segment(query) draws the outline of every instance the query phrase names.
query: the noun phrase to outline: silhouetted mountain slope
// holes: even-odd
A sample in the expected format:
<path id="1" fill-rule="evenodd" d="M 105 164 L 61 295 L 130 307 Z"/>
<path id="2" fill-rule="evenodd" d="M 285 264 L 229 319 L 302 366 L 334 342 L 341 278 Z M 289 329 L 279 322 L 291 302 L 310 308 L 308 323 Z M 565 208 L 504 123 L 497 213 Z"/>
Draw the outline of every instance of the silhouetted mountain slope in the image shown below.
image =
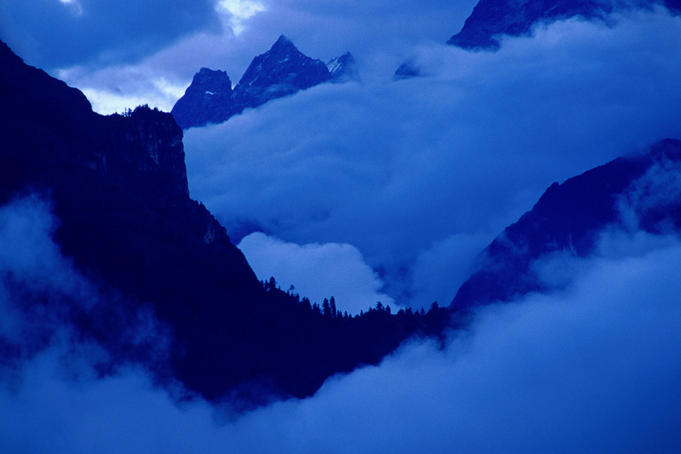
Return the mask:
<path id="1" fill-rule="evenodd" d="M 541 23 L 549 23 L 573 17 L 580 17 L 586 19 L 602 19 L 613 12 L 619 10 L 639 8 L 649 8 L 656 4 L 662 4 L 674 13 L 681 12 L 681 3 L 677 0 L 635 0 L 629 1 L 607 0 L 480 0 L 466 21 L 461 31 L 450 38 L 447 43 L 466 49 L 480 49 L 497 50 L 500 45 L 499 39 L 504 35 L 513 36 L 529 35 L 536 24 Z"/>
<path id="2" fill-rule="evenodd" d="M 578 257 L 585 257 L 592 253 L 600 236 L 606 227 L 617 227 L 639 229 L 653 233 L 681 231 L 681 185 L 677 182 L 681 171 L 681 141 L 668 139 L 653 146 L 647 154 L 620 158 L 570 179 L 561 184 L 555 183 L 550 186 L 532 209 L 510 226 L 484 250 L 484 264 L 460 288 L 450 307 L 458 309 L 498 301 L 506 301 L 527 293 L 546 289 L 533 270 L 533 265 L 541 258 L 557 252 L 567 252 Z"/>
<path id="3" fill-rule="evenodd" d="M 54 236 L 64 255 L 106 294 L 121 294 L 109 304 L 129 304 L 133 310 L 147 304 L 172 333 L 170 375 L 209 399 L 234 395 L 246 406 L 268 399 L 261 391 L 303 397 L 314 393 L 330 374 L 351 370 L 361 364 L 374 364 L 412 334 L 439 334 L 449 319 L 444 310 L 436 308 L 423 315 L 403 311 L 395 316 L 384 309 L 371 311 L 360 317 L 349 318 L 321 308 L 258 281 L 241 252 L 231 243 L 225 230 L 201 204 L 189 199 L 181 131 L 171 115 L 140 106 L 129 115 L 102 116 L 95 113 L 82 93 L 23 62 L 0 42 L 0 97 L 3 107 L 0 125 L 0 205 L 25 193 L 38 193 L 51 202 L 59 224 Z M 120 344 L 113 341 L 117 324 L 96 323 L 85 314 L 75 324 L 115 353 L 114 357 L 131 359 L 132 352 L 120 351 Z M 31 288 L 19 290 L 27 296 Z"/>
<path id="4" fill-rule="evenodd" d="M 228 120 L 231 116 L 241 113 L 244 109 L 257 107 L 273 99 L 280 98 L 328 81 L 342 82 L 358 77 L 354 58 L 348 53 L 333 60 L 333 72 L 320 60 L 310 58 L 301 53 L 289 39 L 282 34 L 268 51 L 255 57 L 233 91 L 211 89 L 206 82 L 207 77 L 212 81 L 220 76 L 221 80 L 226 78 L 226 73 L 219 71 L 212 71 L 205 68 L 195 75 L 191 85 L 172 109 L 172 113 L 179 125 L 184 129 L 194 126 L 201 126 L 211 123 L 218 123 Z M 211 95 L 206 92 L 220 93 L 220 96 Z"/>

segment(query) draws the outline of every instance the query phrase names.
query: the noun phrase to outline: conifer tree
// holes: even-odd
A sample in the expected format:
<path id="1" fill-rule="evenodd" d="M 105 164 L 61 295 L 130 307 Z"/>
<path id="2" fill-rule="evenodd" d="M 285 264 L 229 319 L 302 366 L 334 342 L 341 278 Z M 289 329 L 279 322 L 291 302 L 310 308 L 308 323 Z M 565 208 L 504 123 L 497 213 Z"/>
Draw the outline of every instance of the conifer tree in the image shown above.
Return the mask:
<path id="1" fill-rule="evenodd" d="M 335 300 L 336 299 L 332 296 L 331 295 L 329 303 L 330 307 L 330 313 L 332 318 L 335 318 L 337 315 L 337 310 Z"/>

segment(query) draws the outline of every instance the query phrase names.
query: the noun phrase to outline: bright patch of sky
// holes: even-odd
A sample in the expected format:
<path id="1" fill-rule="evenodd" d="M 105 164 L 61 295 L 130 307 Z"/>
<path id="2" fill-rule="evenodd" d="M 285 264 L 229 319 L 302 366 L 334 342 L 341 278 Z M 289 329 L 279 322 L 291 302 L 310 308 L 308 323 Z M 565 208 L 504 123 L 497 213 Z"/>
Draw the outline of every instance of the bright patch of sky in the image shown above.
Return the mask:
<path id="1" fill-rule="evenodd" d="M 153 96 L 149 94 L 131 95 L 93 88 L 82 88 L 82 90 L 92 105 L 94 111 L 104 115 L 123 112 L 128 108 L 133 109 L 139 105 L 148 104 L 151 108 L 155 107 L 163 111 L 170 111 L 177 99 L 183 95 L 184 91 L 184 87 L 172 84 L 162 77 L 153 81 L 154 89 Z"/>
<path id="2" fill-rule="evenodd" d="M 216 5 L 216 10 L 220 13 L 226 13 L 230 16 L 228 20 L 233 32 L 236 36 L 240 35 L 245 29 L 245 22 L 257 14 L 266 10 L 266 7 L 261 3 L 255 0 L 219 0 Z"/>
<path id="3" fill-rule="evenodd" d="M 61 3 L 70 7 L 75 14 L 80 16 L 84 13 L 83 12 L 82 6 L 78 0 L 57 0 Z"/>

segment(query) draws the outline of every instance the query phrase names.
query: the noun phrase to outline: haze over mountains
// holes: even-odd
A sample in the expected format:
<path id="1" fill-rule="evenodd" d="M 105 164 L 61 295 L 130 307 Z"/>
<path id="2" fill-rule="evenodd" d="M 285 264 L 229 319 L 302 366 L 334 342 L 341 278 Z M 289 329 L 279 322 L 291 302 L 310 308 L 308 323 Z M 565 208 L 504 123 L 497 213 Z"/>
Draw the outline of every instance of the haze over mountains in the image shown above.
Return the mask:
<path id="1" fill-rule="evenodd" d="M 48 0 L 0 5 L 0 61 L 0 390 L 0 451 L 33 453 L 204 452 L 294 453 L 681 452 L 681 304 L 681 125 L 678 114 L 681 96 L 681 20 L 675 2 L 438 2 L 338 2 L 180 1 L 175 9 L 188 17 L 181 21 L 156 0 L 141 2 L 133 19 L 127 3 Z M 171 114 L 143 105 L 106 116 L 94 113 L 90 99 L 154 99 L 159 90 L 175 101 L 185 91 Z M 68 44 L 50 55 L 47 73 L 33 66 L 50 42 Z M 115 23 L 129 35 L 114 43 L 99 36 Z M 344 54 L 325 63 L 303 55 L 282 31 L 312 55 Z M 223 69 L 244 68 L 249 67 L 236 85 Z M 444 43 L 459 23 L 461 43 Z M 59 80 L 80 80 L 84 93 Z M 49 35 L 37 26 L 53 22 Z M 274 46 L 251 61 L 278 36 Z"/>
<path id="2" fill-rule="evenodd" d="M 172 353 L 174 374 L 187 386 L 209 398 L 219 398 L 242 383 L 263 380 L 259 385 L 273 392 L 304 396 L 314 391 L 328 374 L 378 360 L 414 332 L 439 334 L 448 320 L 444 312 L 435 308 L 425 316 L 402 311 L 396 317 L 382 308 L 367 317 L 347 318 L 327 306 L 316 309 L 270 284 L 262 287 L 224 230 L 203 206 L 189 199 L 180 131 L 167 114 L 139 107 L 127 116 L 102 117 L 92 113 L 83 95 L 19 61 L 3 44 L 3 96 L 15 114 L 3 126 L 9 150 L 35 150 L 35 155 L 4 154 L 3 197 L 5 203 L 29 188 L 49 198 L 60 221 L 55 239 L 79 269 L 129 299 L 150 304 L 155 315 L 170 328 L 176 340 L 173 349 L 190 349 L 184 354 Z M 599 235 L 620 222 L 618 202 L 628 198 L 640 180 L 659 167 L 677 173 L 681 142 L 669 140 L 656 145 L 645 155 L 617 160 L 548 189 L 537 205 L 487 248 L 485 264 L 459 289 L 451 310 L 513 299 L 532 291 L 548 290 L 530 268 L 542 257 L 560 251 L 584 257 L 591 253 Z M 635 215 L 640 217 L 636 227 L 658 234 L 663 226 L 668 233 L 679 230 L 679 206 L 676 200 L 660 200 L 664 205 L 650 205 L 648 193 L 636 197 Z M 287 364 L 318 351 L 308 342 L 317 336 L 312 345 L 326 346 L 309 365 L 291 369 Z M 293 326 L 305 334 L 300 345 L 285 334 Z M 104 327 L 94 325 L 92 336 L 106 340 L 111 336 Z M 654 189 L 669 194 L 677 189 L 658 185 L 675 182 L 662 179 Z M 226 360 L 242 367 L 223 369 L 218 365 Z M 262 365 L 254 370 L 246 364 L 255 358 Z M 49 155 L 40 155 L 44 149 L 55 150 Z M 81 180 L 77 187 L 69 181 Z M 190 351 L 202 352 L 197 358 Z"/>

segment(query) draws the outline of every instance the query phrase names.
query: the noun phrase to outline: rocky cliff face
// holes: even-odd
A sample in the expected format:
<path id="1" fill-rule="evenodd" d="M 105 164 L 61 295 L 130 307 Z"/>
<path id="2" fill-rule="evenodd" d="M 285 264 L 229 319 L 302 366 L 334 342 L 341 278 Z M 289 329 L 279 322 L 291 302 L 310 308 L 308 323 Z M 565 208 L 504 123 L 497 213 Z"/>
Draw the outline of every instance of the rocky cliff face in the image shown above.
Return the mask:
<path id="1" fill-rule="evenodd" d="M 500 38 L 505 35 L 510 36 L 518 36 L 529 35 L 536 24 L 541 23 L 549 23 L 573 17 L 580 17 L 588 20 L 605 18 L 609 14 L 618 10 L 637 8 L 649 8 L 657 4 L 662 4 L 675 14 L 681 11 L 681 4 L 676 0 L 633 0 L 629 1 L 611 0 L 480 0 L 466 21 L 461 31 L 450 38 L 447 43 L 466 49 L 478 49 L 497 50 L 500 45 Z"/>
<path id="2" fill-rule="evenodd" d="M 556 253 L 566 253 L 580 258 L 592 254 L 599 238 L 606 228 L 639 229 L 652 233 L 669 232 L 681 232 L 681 186 L 678 182 L 681 171 L 681 141 L 668 139 L 653 146 L 647 154 L 620 158 L 570 179 L 561 184 L 555 183 L 548 188 L 533 208 L 496 238 L 484 251 L 482 266 L 462 285 L 452 303 L 452 307 L 458 309 L 500 301 L 507 301 L 529 292 L 548 290 L 532 268 L 538 260 Z"/>
<path id="3" fill-rule="evenodd" d="M 102 116 L 95 113 L 82 93 L 25 64 L 4 45 L 0 43 L 0 97 L 4 100 L 0 134 L 4 141 L 0 156 L 0 204 L 27 192 L 37 193 L 49 200 L 59 221 L 55 239 L 66 256 L 70 257 L 81 271 L 103 286 L 114 289 L 133 301 L 152 303 L 159 318 L 174 328 L 178 348 L 199 343 L 199 330 L 189 322 L 188 311 L 196 319 L 225 319 L 225 308 L 214 304 L 216 299 L 233 304 L 239 301 L 261 299 L 264 291 L 240 251 L 230 242 L 225 230 L 202 205 L 189 199 L 181 130 L 170 114 L 141 107 L 127 115 Z M 178 358 L 177 371 L 182 380 L 187 371 L 183 364 L 191 357 Z M 200 390 L 201 382 L 193 385 Z"/>
<path id="4" fill-rule="evenodd" d="M 116 181 L 138 191 L 140 197 L 155 201 L 160 194 L 165 199 L 189 198 L 181 130 L 170 115 L 141 106 L 127 116 L 117 115 L 106 117 L 95 114 L 83 94 L 37 69 L 27 66 L 4 45 L 0 42 L 0 62 L 4 70 L 0 76 L 0 94 L 3 100 L 2 127 L 7 152 L 3 154 L 3 159 L 11 160 L 13 164 L 8 180 L 49 178 L 53 169 L 64 167 L 72 170 L 80 168 L 87 172 Z"/>
<path id="5" fill-rule="evenodd" d="M 302 54 L 287 37 L 282 34 L 268 51 L 255 57 L 233 91 L 226 89 L 229 79 L 225 72 L 203 69 L 195 75 L 184 96 L 173 106 L 172 113 L 183 130 L 190 127 L 223 122 L 249 108 L 255 108 L 268 102 L 329 81 L 342 82 L 359 79 L 355 61 L 351 54 L 347 53 L 330 61 L 328 67 L 320 60 L 314 59 Z"/>

